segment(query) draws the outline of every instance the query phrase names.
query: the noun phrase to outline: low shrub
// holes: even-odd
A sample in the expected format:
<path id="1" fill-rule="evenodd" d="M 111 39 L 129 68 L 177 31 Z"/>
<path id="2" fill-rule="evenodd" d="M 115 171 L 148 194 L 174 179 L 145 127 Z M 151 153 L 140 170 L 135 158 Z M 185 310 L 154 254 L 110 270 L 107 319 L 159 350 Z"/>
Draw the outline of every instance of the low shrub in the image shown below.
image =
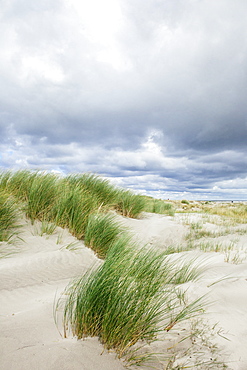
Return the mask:
<path id="1" fill-rule="evenodd" d="M 181 203 L 184 204 L 189 205 L 191 203 L 187 200 L 182 200 Z"/>

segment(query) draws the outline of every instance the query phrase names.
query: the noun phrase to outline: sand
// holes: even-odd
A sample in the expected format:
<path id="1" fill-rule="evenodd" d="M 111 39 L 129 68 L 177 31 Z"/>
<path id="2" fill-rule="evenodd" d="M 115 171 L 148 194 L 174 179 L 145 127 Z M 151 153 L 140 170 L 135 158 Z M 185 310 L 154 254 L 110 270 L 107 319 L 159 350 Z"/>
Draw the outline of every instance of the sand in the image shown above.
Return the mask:
<path id="1" fill-rule="evenodd" d="M 23 223 L 22 241 L 15 247 L 1 243 L 1 254 L 6 256 L 0 259 L 0 318 L 1 322 L 0 341 L 0 370 L 55 369 L 96 370 L 120 370 L 125 368 L 123 361 L 118 360 L 113 352 L 109 353 L 104 350 L 96 337 L 78 341 L 74 337 L 63 338 L 61 325 L 56 326 L 54 319 L 54 304 L 72 278 L 79 276 L 99 260 L 92 251 L 79 242 L 65 230 L 57 228 L 54 234 L 40 236 L 40 224 L 31 225 L 26 219 Z M 228 263 L 224 253 L 189 251 L 181 253 L 192 260 L 196 259 L 207 265 L 207 269 L 199 281 L 186 283 L 185 287 L 191 299 L 207 294 L 207 299 L 210 303 L 197 321 L 180 324 L 168 333 L 164 332 L 152 348 L 173 358 L 173 367 L 180 364 L 192 364 L 196 361 L 209 362 L 201 368 L 217 368 L 212 362 L 216 357 L 227 365 L 230 370 L 247 370 L 247 262 L 245 258 L 247 251 L 247 234 L 233 234 L 220 237 L 221 243 L 229 243 L 234 241 L 236 248 L 242 251 L 241 259 L 238 264 Z M 168 246 L 185 245 L 185 238 L 188 228 L 181 216 L 172 217 L 148 214 L 144 214 L 142 218 L 137 220 L 118 217 L 122 224 L 128 227 L 140 244 L 164 249 Z M 178 336 L 187 336 L 196 331 L 195 327 L 205 329 L 205 333 L 198 337 L 194 335 L 178 344 Z M 156 363 L 157 367 L 164 370 L 166 365 Z M 215 336 L 210 335 L 214 325 Z M 195 215 L 196 220 L 201 215 Z M 139 369 L 146 368 L 142 365 Z"/>

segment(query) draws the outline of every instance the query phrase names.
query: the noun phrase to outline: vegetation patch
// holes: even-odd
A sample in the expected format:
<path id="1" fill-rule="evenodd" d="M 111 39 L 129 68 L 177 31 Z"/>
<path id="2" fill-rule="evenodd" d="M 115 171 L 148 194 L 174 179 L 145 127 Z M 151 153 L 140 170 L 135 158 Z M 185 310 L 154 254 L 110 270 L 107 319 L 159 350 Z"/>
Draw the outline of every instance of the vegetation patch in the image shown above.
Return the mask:
<path id="1" fill-rule="evenodd" d="M 200 313 L 202 309 L 202 303 L 200 299 L 191 303 L 185 303 L 185 299 L 180 299 L 183 295 L 176 285 L 194 278 L 197 274 L 191 272 L 187 273 L 188 266 L 181 269 L 181 265 L 171 262 L 167 255 L 153 250 L 140 249 L 132 244 L 128 236 L 122 236 L 110 249 L 103 264 L 83 276 L 68 287 L 65 293 L 66 298 L 64 312 L 64 327 L 65 337 L 70 327 L 73 334 L 80 339 L 89 336 L 98 336 L 106 349 L 114 349 L 117 353 L 119 358 L 123 357 L 128 358 L 133 355 L 133 346 L 137 345 L 134 350 L 135 354 L 144 344 L 156 340 L 159 331 L 169 331 L 176 324 Z M 59 301 L 58 306 L 62 303 Z"/>
<path id="2" fill-rule="evenodd" d="M 119 190 L 118 196 L 117 197 L 117 201 L 115 206 L 116 210 L 126 217 L 135 218 L 143 211 L 145 210 L 145 200 L 143 196 L 134 194 L 132 192 L 124 190 Z"/>
<path id="3" fill-rule="evenodd" d="M 86 246 L 90 247 L 103 261 L 67 287 L 64 297 L 59 300 L 58 306 L 63 305 L 64 336 L 71 330 L 78 339 L 90 336 L 97 336 L 107 350 L 114 349 L 119 358 L 124 358 L 131 364 L 139 364 L 151 358 L 152 354 L 143 350 L 146 345 L 156 341 L 161 333 L 165 340 L 172 329 L 180 323 L 203 312 L 203 298 L 190 302 L 183 284 L 189 281 L 196 281 L 201 275 L 203 267 L 198 265 L 196 260 L 187 260 L 174 254 L 185 250 L 198 249 L 209 251 L 224 252 L 226 262 L 241 263 L 246 256 L 243 251 L 237 252 L 234 245 L 223 246 L 219 243 L 207 244 L 202 238 L 219 236 L 204 228 L 203 222 L 190 222 L 190 231 L 187 237 L 187 246 L 172 246 L 162 253 L 154 249 L 141 248 L 132 242 L 131 237 L 116 219 L 112 210 L 126 217 L 138 217 L 144 211 L 174 216 L 176 205 L 192 212 L 196 209 L 202 211 L 208 218 L 217 215 L 226 219 L 236 228 L 240 219 L 242 223 L 238 229 L 240 234 L 246 232 L 244 225 L 246 218 L 246 206 L 236 205 L 229 207 L 228 211 L 219 207 L 209 208 L 211 204 L 183 201 L 175 203 L 134 194 L 130 191 L 115 187 L 107 180 L 93 174 L 75 174 L 64 177 L 45 172 L 27 170 L 14 172 L 9 171 L 0 173 L 0 241 L 10 242 L 17 233 L 19 210 L 23 211 L 34 225 L 38 224 L 37 234 L 41 236 L 54 234 L 57 226 L 68 229 L 77 239 L 83 239 Z M 72 251 L 80 249 L 81 243 L 73 242 L 60 248 Z M 63 235 L 60 233 L 57 237 L 57 244 L 62 242 Z M 180 366 L 178 362 L 174 362 L 175 366 Z"/>
<path id="4" fill-rule="evenodd" d="M 4 241 L 9 242 L 17 235 L 18 221 L 19 215 L 18 208 L 16 204 L 15 199 L 7 193 L 3 191 L 0 191 L 0 242 Z"/>
<path id="5" fill-rule="evenodd" d="M 96 213 L 98 214 L 92 214 L 89 216 L 84 239 L 85 245 L 89 247 L 95 251 L 99 258 L 105 258 L 108 250 L 117 240 L 123 232 L 123 228 L 115 220 L 114 215 L 110 214 Z"/>
<path id="6" fill-rule="evenodd" d="M 174 206 L 170 203 L 160 199 L 156 199 L 149 197 L 145 197 L 144 196 L 146 205 L 145 206 L 145 211 L 148 212 L 152 213 L 165 214 L 170 216 L 174 216 Z"/>

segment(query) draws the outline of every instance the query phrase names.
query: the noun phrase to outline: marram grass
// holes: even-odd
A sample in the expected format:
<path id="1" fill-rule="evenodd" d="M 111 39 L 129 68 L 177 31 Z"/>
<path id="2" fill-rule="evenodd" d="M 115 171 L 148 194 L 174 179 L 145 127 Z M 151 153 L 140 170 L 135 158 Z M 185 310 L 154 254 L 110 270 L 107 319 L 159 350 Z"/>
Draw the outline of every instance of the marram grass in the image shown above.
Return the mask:
<path id="1" fill-rule="evenodd" d="M 115 221 L 113 215 L 106 212 L 113 208 L 126 217 L 137 217 L 143 210 L 147 210 L 147 198 L 113 186 L 106 180 L 92 174 L 72 175 L 63 178 L 50 173 L 37 171 L 11 171 L 0 174 L 0 240 L 8 240 L 14 234 L 18 215 L 16 211 L 20 204 L 31 221 L 39 220 L 42 222 L 41 233 L 51 234 L 57 225 L 67 229 L 79 239 L 85 238 L 85 244 L 90 247 L 102 258 L 107 258 L 98 267 L 88 272 L 67 288 L 64 310 L 64 330 L 66 335 L 69 329 L 79 338 L 90 336 L 98 336 L 106 349 L 114 349 L 119 356 L 129 359 L 138 358 L 138 364 L 150 356 L 137 351 L 145 344 L 155 341 L 160 331 L 168 331 L 179 322 L 198 314 L 202 308 L 201 299 L 188 303 L 183 292 L 176 286 L 198 277 L 199 270 L 186 262 L 173 262 L 168 254 L 158 252 L 153 249 L 141 249 L 132 243 L 131 239 Z M 152 212 L 170 212 L 172 207 L 154 200 Z M 66 249 L 74 249 L 75 245 L 68 245 Z"/>
<path id="2" fill-rule="evenodd" d="M 52 210 L 52 221 L 56 223 L 59 227 L 67 228 L 73 235 L 79 239 L 81 239 L 84 237 L 89 215 L 97 210 L 97 204 L 95 200 L 91 194 L 82 190 L 78 187 L 67 187 L 65 183 L 63 188 L 61 188 L 59 193 L 60 195 Z"/>
<path id="3" fill-rule="evenodd" d="M 33 223 L 35 219 L 41 220 L 48 219 L 52 208 L 58 196 L 57 187 L 58 177 L 50 173 L 35 171 L 22 170 L 22 171 L 2 173 L 0 177 L 0 188 L 5 189 L 15 197 L 17 201 L 22 203 L 22 207 L 28 218 L 30 218 Z"/>
<path id="4" fill-rule="evenodd" d="M 0 242 L 5 241 L 10 242 L 13 237 L 16 236 L 17 232 L 19 214 L 17 205 L 14 198 L 4 191 L 0 190 Z"/>
<path id="5" fill-rule="evenodd" d="M 145 210 L 146 203 L 144 197 L 140 195 L 137 195 L 128 190 L 124 190 L 120 189 L 118 192 L 117 201 L 115 207 L 122 215 L 127 217 L 136 218 L 141 212 Z"/>
<path id="6" fill-rule="evenodd" d="M 121 189 L 114 186 L 106 179 L 104 179 L 94 174 L 88 173 L 77 175 L 72 175 L 68 176 L 68 180 L 71 184 L 75 184 L 85 191 L 92 193 L 97 202 L 99 206 L 117 209 L 122 215 L 129 217 L 136 217 L 144 210 L 145 206 L 145 202 L 144 197 L 135 194 L 128 190 Z"/>
<path id="7" fill-rule="evenodd" d="M 146 212 L 162 214 L 166 214 L 170 216 L 174 216 L 174 208 L 172 204 L 164 201 L 164 200 L 152 198 L 147 196 L 143 197 L 145 200 L 145 209 L 144 209 Z"/>
<path id="8" fill-rule="evenodd" d="M 79 239 L 85 238 L 86 244 L 93 249 L 101 257 L 105 257 L 106 252 L 121 231 L 121 227 L 116 225 L 112 217 L 106 213 L 110 210 L 115 210 L 124 216 L 129 217 L 138 217 L 141 212 L 147 208 L 147 202 L 146 197 L 135 194 L 128 190 L 121 189 L 112 185 L 108 180 L 93 174 L 74 174 L 63 177 L 44 171 L 37 171 L 21 170 L 19 171 L 7 171 L 0 173 L 0 188 L 4 191 L 8 191 L 21 206 L 26 215 L 32 222 L 38 220 L 44 223 L 54 224 L 67 229 L 76 237 Z"/>
<path id="9" fill-rule="evenodd" d="M 134 345 L 142 346 L 141 342 L 149 343 L 155 340 L 159 332 L 173 326 L 177 323 L 199 313 L 201 306 L 200 300 L 188 304 L 184 303 L 181 307 L 181 300 L 174 281 L 177 270 L 176 263 L 170 261 L 168 256 L 155 250 L 141 249 L 131 244 L 130 238 L 126 235 L 118 239 L 108 252 L 104 263 L 95 269 L 88 272 L 69 286 L 65 292 L 66 299 L 64 309 L 64 331 L 66 337 L 69 327 L 78 339 L 90 336 L 98 336 L 106 349 L 114 349 L 119 358 L 129 356 Z"/>
<path id="10" fill-rule="evenodd" d="M 116 199 L 118 195 L 118 189 L 113 186 L 108 180 L 94 174 L 90 173 L 86 173 L 82 174 L 75 174 L 69 175 L 66 179 L 71 186 L 80 188 L 83 192 L 88 192 L 93 195 L 94 198 L 98 205 L 102 207 L 106 206 L 111 207 L 116 203 Z"/>
<path id="11" fill-rule="evenodd" d="M 37 172 L 35 176 L 32 176 L 33 178 L 29 188 L 27 192 L 27 198 L 26 211 L 27 217 L 31 219 L 32 223 L 36 219 L 41 220 L 39 221 L 47 220 L 51 219 L 51 215 L 52 209 L 56 201 L 58 196 L 57 189 L 57 180 L 58 182 L 57 176 L 49 173 L 39 173 Z"/>
<path id="12" fill-rule="evenodd" d="M 144 211 L 159 213 L 167 213 L 171 215 L 173 213 L 171 204 L 166 203 L 161 200 L 151 200 L 147 197 L 135 194 L 129 190 L 119 188 L 111 184 L 108 180 L 94 174 L 87 173 L 81 174 L 73 174 L 63 177 L 44 171 L 18 170 L 20 171 L 4 171 L 0 173 L 0 189 L 6 190 L 15 197 L 17 201 L 22 203 L 23 209 L 32 222 L 37 219 L 41 221 L 56 222 L 61 226 L 67 228 L 76 236 L 80 238 L 84 236 L 85 232 L 85 226 L 88 220 L 89 214 L 94 213 L 97 211 L 106 212 L 113 209 L 124 216 L 136 218 Z M 83 222 L 80 226 L 80 218 Z M 82 203 L 83 207 L 77 204 Z"/>
<path id="13" fill-rule="evenodd" d="M 99 258 L 105 258 L 108 250 L 117 240 L 123 232 L 123 228 L 120 224 L 115 221 L 115 216 L 109 213 L 105 214 L 101 213 L 96 213 L 89 216 L 85 232 L 84 241 L 85 245 L 89 247 L 96 252 Z"/>
<path id="14" fill-rule="evenodd" d="M 26 203 L 28 216 L 35 219 L 42 219 L 50 217 L 50 213 L 54 205 L 60 197 L 60 193 L 71 192 L 76 192 L 84 197 L 85 194 L 90 194 L 99 208 L 103 208 L 104 210 L 115 209 L 126 216 L 135 217 L 145 209 L 145 202 L 144 197 L 135 194 L 128 190 L 121 189 L 111 184 L 108 180 L 94 174 L 87 173 L 81 174 L 73 174 L 63 177 L 44 171 L 18 170 L 20 171 L 4 171 L 0 173 L 0 189 L 7 190 L 21 202 Z"/>

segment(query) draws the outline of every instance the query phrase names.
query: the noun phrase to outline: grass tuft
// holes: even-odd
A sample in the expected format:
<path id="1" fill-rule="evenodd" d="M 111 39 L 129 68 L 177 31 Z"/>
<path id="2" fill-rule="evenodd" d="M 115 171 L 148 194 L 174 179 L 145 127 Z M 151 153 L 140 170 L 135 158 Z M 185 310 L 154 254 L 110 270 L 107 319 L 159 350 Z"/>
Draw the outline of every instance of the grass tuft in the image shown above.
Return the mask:
<path id="1" fill-rule="evenodd" d="M 127 217 L 136 218 L 141 212 L 145 210 L 145 204 L 146 204 L 145 200 L 143 196 L 134 194 L 130 191 L 129 190 L 125 190 L 119 189 L 116 204 L 115 206 L 117 211 L 119 211 L 123 216 Z"/>
<path id="2" fill-rule="evenodd" d="M 79 239 L 81 239 L 84 237 L 86 228 L 88 221 L 89 215 L 97 209 L 97 204 L 95 200 L 91 194 L 82 190 L 78 187 L 66 187 L 65 185 L 64 190 L 61 190 L 59 199 L 57 201 L 52 211 L 54 222 L 59 226 L 64 228 L 68 228 L 73 235 Z"/>
<path id="3" fill-rule="evenodd" d="M 32 223 L 36 219 L 41 221 L 46 220 L 51 220 L 51 212 L 54 205 L 58 196 L 57 191 L 57 176 L 49 173 L 43 173 L 37 172 L 30 175 L 32 181 L 29 188 L 27 190 L 27 198 L 26 211 L 27 217 L 31 219 Z"/>
<path id="4" fill-rule="evenodd" d="M 174 216 L 174 208 L 172 204 L 170 203 L 165 202 L 164 200 L 151 198 L 152 197 L 143 196 L 143 197 L 145 200 L 145 209 L 143 209 L 147 212 L 161 214 L 166 214 L 170 216 Z"/>
<path id="5" fill-rule="evenodd" d="M 98 213 L 96 214 L 92 214 L 89 216 L 84 239 L 85 245 L 89 247 L 96 252 L 99 258 L 105 258 L 108 250 L 114 243 L 118 239 L 120 235 L 123 231 L 123 228 L 115 220 L 114 215 L 108 214 Z"/>
<path id="6" fill-rule="evenodd" d="M 175 284 L 174 277 L 180 267 L 176 267 L 176 264 L 170 261 L 167 255 L 150 249 L 141 249 L 131 244 L 129 236 L 125 235 L 118 239 L 108 251 L 105 262 L 95 269 L 87 273 L 68 287 L 65 293 L 67 297 L 64 312 L 64 329 L 66 337 L 69 326 L 79 339 L 89 336 L 98 336 L 106 349 L 114 349 L 117 353 L 119 358 L 130 355 L 133 346 L 141 341 L 149 343 L 155 340 L 158 333 L 168 327 L 172 327 L 180 321 L 198 313 L 201 308 L 199 300 L 182 306 L 180 298 Z"/>
<path id="7" fill-rule="evenodd" d="M 84 192 L 92 194 L 94 198 L 98 205 L 102 207 L 106 206 L 109 207 L 113 206 L 116 200 L 118 193 L 118 189 L 113 186 L 108 180 L 101 177 L 95 174 L 89 173 L 82 174 L 77 174 L 69 175 L 66 179 L 73 188 L 78 188 Z"/>
<path id="8" fill-rule="evenodd" d="M 3 191 L 0 191 L 0 241 L 5 241 L 9 242 L 15 237 L 17 233 L 18 221 L 19 214 L 17 206 L 14 198 L 7 193 Z"/>

